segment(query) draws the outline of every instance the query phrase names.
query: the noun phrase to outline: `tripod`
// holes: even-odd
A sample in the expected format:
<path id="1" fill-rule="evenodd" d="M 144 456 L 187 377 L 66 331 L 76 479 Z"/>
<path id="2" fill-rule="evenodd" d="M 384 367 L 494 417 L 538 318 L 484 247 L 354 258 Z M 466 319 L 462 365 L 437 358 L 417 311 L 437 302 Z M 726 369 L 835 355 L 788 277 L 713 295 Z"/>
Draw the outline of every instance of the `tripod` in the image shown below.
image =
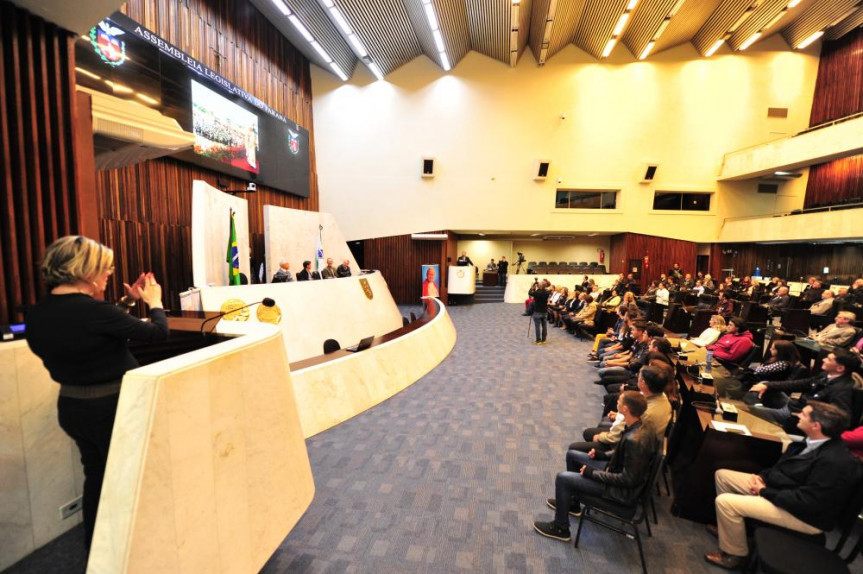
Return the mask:
<path id="1" fill-rule="evenodd" d="M 516 274 L 520 274 L 523 271 L 524 267 L 524 260 L 523 258 L 519 258 L 518 262 L 517 260 Z"/>

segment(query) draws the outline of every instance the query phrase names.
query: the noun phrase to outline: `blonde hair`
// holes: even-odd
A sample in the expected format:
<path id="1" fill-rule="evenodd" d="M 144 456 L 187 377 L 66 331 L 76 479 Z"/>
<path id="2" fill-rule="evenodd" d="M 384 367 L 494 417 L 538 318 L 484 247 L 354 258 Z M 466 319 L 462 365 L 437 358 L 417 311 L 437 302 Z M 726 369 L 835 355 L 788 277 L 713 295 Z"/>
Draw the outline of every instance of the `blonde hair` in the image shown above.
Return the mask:
<path id="1" fill-rule="evenodd" d="M 40 271 L 49 289 L 65 284 L 71 284 L 80 281 L 91 282 L 102 272 L 112 267 L 114 258 L 112 250 L 98 242 L 82 236 L 66 236 L 57 240 L 48 247 L 40 265 Z"/>
<path id="2" fill-rule="evenodd" d="M 726 320 L 720 315 L 712 315 L 711 320 L 715 323 L 714 328 L 724 333 L 727 329 Z"/>
<path id="3" fill-rule="evenodd" d="M 854 312 L 848 311 L 841 311 L 837 313 L 837 315 L 847 319 L 850 321 L 852 321 L 856 320 L 856 315 Z"/>

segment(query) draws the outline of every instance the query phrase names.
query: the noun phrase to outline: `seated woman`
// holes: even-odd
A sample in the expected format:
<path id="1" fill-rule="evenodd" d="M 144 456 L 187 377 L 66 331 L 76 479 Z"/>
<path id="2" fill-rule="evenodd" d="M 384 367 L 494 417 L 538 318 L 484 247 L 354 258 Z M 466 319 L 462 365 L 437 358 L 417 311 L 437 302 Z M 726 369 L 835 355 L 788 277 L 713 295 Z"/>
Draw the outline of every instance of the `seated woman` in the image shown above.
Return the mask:
<path id="1" fill-rule="evenodd" d="M 726 320 L 720 315 L 713 315 L 710 320 L 708 328 L 703 331 L 698 337 L 689 340 L 687 343 L 699 347 L 705 347 L 713 344 L 726 332 Z"/>
<path id="2" fill-rule="evenodd" d="M 802 372 L 801 358 L 796 346 L 792 341 L 775 341 L 770 350 L 770 357 L 765 361 L 753 369 L 749 369 L 741 376 L 741 382 L 747 387 L 759 381 L 780 381 L 794 378 L 794 374 Z"/>
<path id="3" fill-rule="evenodd" d="M 621 305 L 617 310 L 618 319 L 614 327 L 609 328 L 605 334 L 600 333 L 596 335 L 593 349 L 589 356 L 589 360 L 595 360 L 597 353 L 602 351 L 618 342 L 623 336 L 626 330 L 627 321 L 626 323 L 627 309 Z"/>
<path id="4" fill-rule="evenodd" d="M 573 306 L 577 294 L 574 290 L 571 294 L 568 289 L 564 287 L 561 290 L 562 294 L 555 305 L 549 305 L 549 323 L 555 326 L 560 326 L 562 323 L 562 318 Z"/>
<path id="5" fill-rule="evenodd" d="M 612 309 L 617 307 L 621 304 L 621 299 L 616 289 L 612 289 L 611 293 L 608 299 L 605 299 L 602 303 L 603 308 Z"/>

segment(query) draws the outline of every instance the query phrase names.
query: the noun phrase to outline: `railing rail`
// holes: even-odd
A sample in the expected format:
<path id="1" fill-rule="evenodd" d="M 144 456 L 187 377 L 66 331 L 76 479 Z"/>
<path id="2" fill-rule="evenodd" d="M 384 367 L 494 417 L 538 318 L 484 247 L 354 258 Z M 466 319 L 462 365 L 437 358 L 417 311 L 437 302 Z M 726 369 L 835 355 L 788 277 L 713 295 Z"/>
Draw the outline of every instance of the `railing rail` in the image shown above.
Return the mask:
<path id="1" fill-rule="evenodd" d="M 816 207 L 804 209 L 796 209 L 788 212 L 776 213 L 770 213 L 758 215 L 742 216 L 724 218 L 723 222 L 757 219 L 761 219 L 769 217 L 781 217 L 822 212 L 829 212 L 850 209 L 863 208 L 863 200 L 859 200 L 852 203 L 845 203 L 833 205 Z"/>

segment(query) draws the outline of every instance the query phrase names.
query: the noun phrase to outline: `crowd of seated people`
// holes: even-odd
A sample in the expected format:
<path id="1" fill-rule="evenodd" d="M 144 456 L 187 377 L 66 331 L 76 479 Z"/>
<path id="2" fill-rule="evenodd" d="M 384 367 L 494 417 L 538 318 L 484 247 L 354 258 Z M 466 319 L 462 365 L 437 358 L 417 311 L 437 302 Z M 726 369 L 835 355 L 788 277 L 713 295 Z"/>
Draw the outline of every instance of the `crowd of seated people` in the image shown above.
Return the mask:
<path id="1" fill-rule="evenodd" d="M 320 272 L 311 270 L 312 261 L 307 260 L 302 262 L 303 269 L 294 277 L 290 270 L 290 265 L 289 261 L 285 260 L 280 261 L 279 268 L 271 279 L 271 283 L 276 283 L 313 280 L 330 279 L 348 277 L 352 275 L 350 265 L 350 261 L 346 258 L 339 266 L 335 267 L 332 257 L 326 260 L 326 266 Z"/>
<path id="2" fill-rule="evenodd" d="M 827 532 L 837 526 L 842 506 L 863 483 L 863 413 L 853 400 L 854 391 L 863 392 L 860 354 L 863 342 L 853 311 L 842 311 L 812 338 L 830 350 L 819 364 L 821 371 L 814 376 L 792 340 L 772 340 L 765 357 L 758 356 L 749 367 L 729 370 L 729 375 L 737 379 L 752 412 L 784 428 L 795 441 L 774 465 L 755 475 L 723 469 L 715 473 L 717 525 L 708 525 L 708 532 L 718 539 L 719 550 L 704 553 L 707 561 L 723 568 L 742 568 L 750 551 L 745 524 L 747 517 L 806 534 Z M 567 446 L 563 472 L 556 474 L 553 497 L 544 502 L 554 513 L 553 520 L 534 522 L 534 529 L 541 535 L 563 541 L 571 541 L 570 519 L 582 516 L 582 501 L 600 498 L 621 505 L 636 505 L 649 479 L 680 401 L 675 373 L 677 360 L 664 328 L 647 321 L 630 290 L 618 295 L 627 278 L 621 276 L 615 286 L 595 297 L 580 285 L 566 295 L 552 315 L 558 328 L 577 326 L 587 313 L 592 318 L 610 297 L 618 297 L 613 326 L 594 334 L 586 368 L 597 367 L 597 383 L 606 389 L 598 424 L 583 430 L 582 437 Z M 707 328 L 690 339 L 681 340 L 681 349 L 707 348 L 720 363 L 734 367 L 754 350 L 754 331 L 767 326 L 749 324 L 734 313 L 735 301 L 752 300 L 767 306 L 776 298 L 787 297 L 788 286 L 778 277 L 764 283 L 747 278 L 714 284 L 712 278 L 672 277 L 670 272 L 666 278 L 672 293 L 688 282 L 709 284 L 718 296 Z M 813 305 L 835 294 L 816 280 L 810 284 L 812 292 L 797 298 Z M 863 279 L 841 293 L 848 304 L 855 304 L 863 288 Z M 657 280 L 654 296 L 665 283 Z"/>

